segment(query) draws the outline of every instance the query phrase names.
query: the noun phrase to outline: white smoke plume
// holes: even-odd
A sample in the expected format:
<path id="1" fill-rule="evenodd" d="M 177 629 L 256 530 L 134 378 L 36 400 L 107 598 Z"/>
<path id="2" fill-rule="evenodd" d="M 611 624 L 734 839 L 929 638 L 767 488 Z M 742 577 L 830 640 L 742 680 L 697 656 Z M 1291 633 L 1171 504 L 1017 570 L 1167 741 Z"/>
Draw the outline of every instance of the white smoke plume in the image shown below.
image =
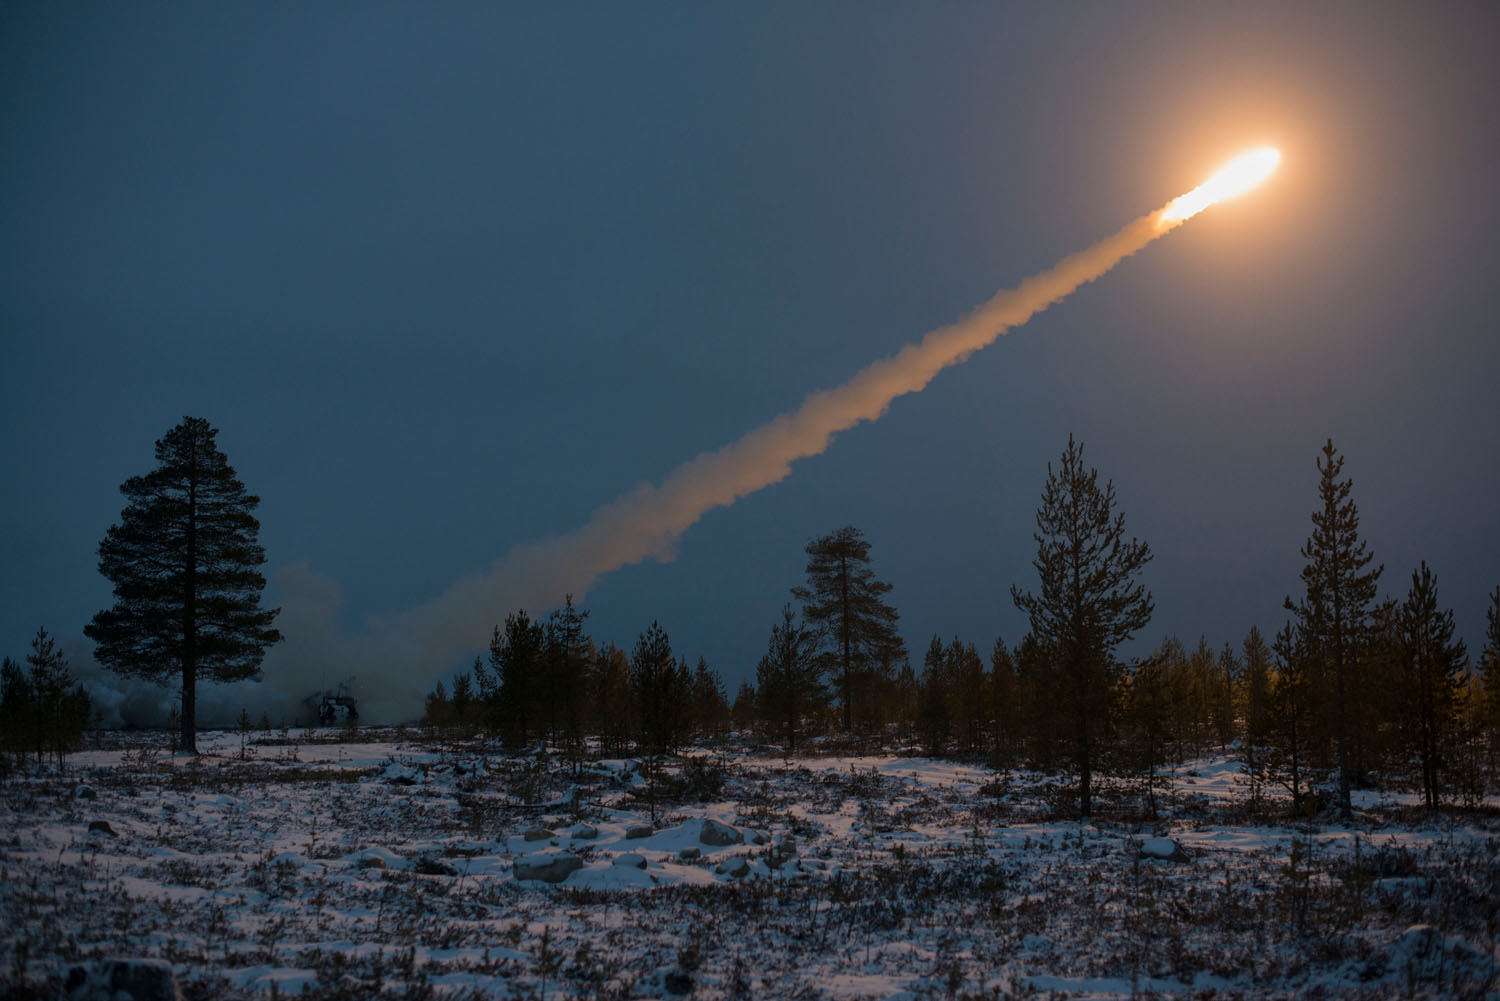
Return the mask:
<path id="1" fill-rule="evenodd" d="M 278 623 L 288 640 L 268 658 L 266 676 L 273 686 L 298 695 L 317 687 L 310 665 L 323 677 L 357 675 L 362 719 L 413 719 L 434 679 L 486 643 L 494 624 L 515 608 L 546 609 L 559 605 L 567 593 L 581 598 L 601 575 L 648 558 L 670 559 L 675 541 L 706 513 L 784 479 L 794 461 L 824 452 L 836 433 L 881 416 L 896 397 L 922 390 L 939 371 L 960 362 L 1183 222 L 1167 215 L 1170 205 L 1130 223 L 1114 235 L 999 294 L 962 319 L 932 331 L 895 354 L 872 363 L 842 385 L 810 394 L 795 411 L 783 414 L 727 445 L 684 462 L 657 485 L 645 484 L 598 509 L 584 525 L 565 536 L 516 546 L 486 571 L 463 578 L 439 596 L 407 612 L 371 621 L 367 634 L 350 638 L 333 634 L 325 627 L 338 603 L 337 584 L 299 564 L 281 572 L 275 582 L 287 611 Z"/>

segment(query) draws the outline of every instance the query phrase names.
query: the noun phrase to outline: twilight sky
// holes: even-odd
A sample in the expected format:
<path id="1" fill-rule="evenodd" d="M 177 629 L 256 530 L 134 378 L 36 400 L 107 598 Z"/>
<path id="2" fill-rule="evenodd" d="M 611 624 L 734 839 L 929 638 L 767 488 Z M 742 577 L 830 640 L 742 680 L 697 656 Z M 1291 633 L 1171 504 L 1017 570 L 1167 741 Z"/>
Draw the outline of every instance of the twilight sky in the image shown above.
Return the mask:
<path id="1" fill-rule="evenodd" d="M 1476 654 L 1487 592 L 1500 582 L 1500 210 L 1500 8 L 1493 4 L 428 4 L 32 4 L 0 6 L 0 448 L 7 475 L 0 511 L 0 652 L 21 656 L 38 624 L 59 635 L 81 674 L 89 669 L 82 625 L 111 599 L 94 550 L 121 507 L 118 483 L 152 467 L 152 442 L 186 414 L 209 418 L 239 475 L 261 498 L 261 535 L 284 624 L 359 632 L 368 618 L 417 607 L 521 544 L 567 533 L 611 500 L 736 437 L 1194 186 L 1226 157 L 1260 142 L 1281 147 L 1282 170 L 1253 195 L 1212 209 L 806 461 L 782 482 L 708 514 L 679 540 L 676 557 L 607 574 L 584 598 L 593 635 L 627 645 L 656 617 L 685 656 L 705 655 L 733 687 L 752 670 L 789 587 L 801 581 L 806 540 L 851 522 L 865 531 L 917 659 L 933 632 L 989 645 L 1026 629 L 1007 588 L 1034 585 L 1032 520 L 1047 466 L 1073 432 L 1118 491 L 1128 530 L 1151 544 L 1157 615 L 1132 654 L 1173 633 L 1217 645 L 1280 626 L 1282 596 L 1296 591 L 1324 437 L 1340 446 L 1386 593 L 1401 596 L 1424 558 Z M 313 684 L 342 674 L 305 644 L 267 665 Z M 462 661 L 411 663 L 418 688 Z"/>

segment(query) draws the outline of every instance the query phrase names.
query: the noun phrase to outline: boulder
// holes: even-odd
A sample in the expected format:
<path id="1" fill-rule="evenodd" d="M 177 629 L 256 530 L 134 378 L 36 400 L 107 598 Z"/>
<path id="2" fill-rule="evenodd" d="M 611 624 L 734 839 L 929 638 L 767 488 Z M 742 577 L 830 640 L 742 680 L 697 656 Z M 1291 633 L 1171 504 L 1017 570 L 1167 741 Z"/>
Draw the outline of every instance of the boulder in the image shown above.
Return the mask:
<path id="1" fill-rule="evenodd" d="M 64 983 L 64 998 L 68 1001 L 183 1001 L 170 964 L 162 960 L 146 959 L 111 959 L 70 967 Z"/>
<path id="2" fill-rule="evenodd" d="M 699 836 L 699 840 L 702 844 L 717 847 L 739 844 L 744 841 L 744 834 L 737 829 L 710 819 L 703 819 Z"/>
<path id="3" fill-rule="evenodd" d="M 545 828 L 533 828 L 526 831 L 523 836 L 525 841 L 529 842 L 542 841 L 548 840 L 556 836 L 555 831 Z"/>
<path id="4" fill-rule="evenodd" d="M 697 860 L 701 855 L 701 850 L 695 846 L 681 849 L 678 853 L 678 859 L 685 861 L 690 861 Z"/>
<path id="5" fill-rule="evenodd" d="M 744 857 L 733 857 L 720 862 L 715 871 L 722 875 L 726 875 L 732 878 L 742 878 L 750 872 L 750 863 Z"/>
<path id="6" fill-rule="evenodd" d="M 358 860 L 358 866 L 362 869 L 375 869 L 384 870 L 388 867 L 385 859 L 378 855 L 366 855 Z"/>
<path id="7" fill-rule="evenodd" d="M 570 833 L 570 837 L 576 840 L 595 840 L 598 836 L 598 831 L 597 827 L 587 824 L 579 824 L 573 828 Z"/>
<path id="8" fill-rule="evenodd" d="M 392 784 L 402 786 L 413 786 L 422 778 L 422 773 L 416 769 L 397 762 L 391 762 L 381 771 L 381 777 L 386 781 Z"/>
<path id="9" fill-rule="evenodd" d="M 632 852 L 622 854 L 614 858 L 613 863 L 614 866 L 631 867 L 638 869 L 645 869 L 647 866 L 647 860 L 639 853 Z"/>
<path id="10" fill-rule="evenodd" d="M 1188 861 L 1189 856 L 1179 843 L 1169 838 L 1153 837 L 1141 842 L 1140 853 L 1141 857 L 1178 862 Z"/>
<path id="11" fill-rule="evenodd" d="M 89 823 L 88 830 L 89 833 L 102 833 L 114 838 L 118 836 L 109 823 L 103 820 L 96 820 Z"/>
<path id="12" fill-rule="evenodd" d="M 663 980 L 663 987 L 666 993 L 675 996 L 683 996 L 692 992 L 694 985 L 694 980 L 692 975 L 680 969 L 673 969 L 665 973 Z"/>
<path id="13" fill-rule="evenodd" d="M 539 853 L 522 857 L 515 860 L 513 866 L 515 878 L 521 880 L 537 880 L 550 883 L 560 883 L 572 872 L 582 868 L 583 862 L 576 854 L 564 853 Z"/>
<path id="14" fill-rule="evenodd" d="M 634 825 L 626 828 L 625 834 L 626 840 L 631 840 L 648 838 L 655 834 L 655 829 L 649 825 Z"/>
<path id="15" fill-rule="evenodd" d="M 86 785 L 80 785 L 73 791 L 73 798 L 83 800 L 92 800 L 96 799 L 96 793 L 92 788 Z"/>

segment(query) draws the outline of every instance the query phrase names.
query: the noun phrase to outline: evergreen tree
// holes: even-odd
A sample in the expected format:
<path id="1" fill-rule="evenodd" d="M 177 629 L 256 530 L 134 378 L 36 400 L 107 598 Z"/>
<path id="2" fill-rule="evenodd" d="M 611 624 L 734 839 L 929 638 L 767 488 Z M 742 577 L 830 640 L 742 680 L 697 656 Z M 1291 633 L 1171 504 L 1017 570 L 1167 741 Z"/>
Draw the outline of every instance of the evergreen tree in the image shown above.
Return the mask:
<path id="1" fill-rule="evenodd" d="M 452 718 L 452 705 L 443 682 L 439 680 L 432 691 L 426 695 L 424 702 L 424 713 L 421 721 L 423 725 L 436 729 L 441 729 L 447 726 Z"/>
<path id="2" fill-rule="evenodd" d="M 1075 764 L 1079 777 L 1080 815 L 1091 815 L 1093 752 L 1098 729 L 1107 712 L 1113 673 L 1113 649 L 1148 623 L 1153 609 L 1151 595 L 1134 580 L 1151 557 L 1148 545 L 1136 539 L 1125 540 L 1123 514 L 1115 514 L 1116 496 L 1111 482 L 1099 488 L 1097 470 L 1084 467 L 1082 446 L 1070 436 L 1058 469 L 1049 464 L 1042 502 L 1036 514 L 1038 552 L 1033 564 L 1039 575 L 1039 594 L 1011 587 L 1013 602 L 1030 617 L 1031 632 L 1056 655 L 1072 701 Z"/>
<path id="3" fill-rule="evenodd" d="M 1022 711 L 1021 716 L 1025 722 L 1024 743 L 1026 755 L 1034 767 L 1046 771 L 1052 770 L 1061 748 L 1069 741 L 1071 709 L 1071 694 L 1056 668 L 1056 661 L 1050 649 L 1028 631 L 1017 645 L 1014 656 Z"/>
<path id="4" fill-rule="evenodd" d="M 91 700 L 80 685 L 73 681 L 66 658 L 47 631 L 39 628 L 26 659 L 30 667 L 27 685 L 30 712 L 33 718 L 34 749 L 39 764 L 50 750 L 60 768 L 67 752 L 78 748 L 91 710 Z"/>
<path id="5" fill-rule="evenodd" d="M 947 694 L 955 738 L 962 753 L 971 754 L 985 745 L 990 722 L 988 682 L 982 658 L 972 643 L 964 644 L 955 636 L 947 651 L 949 688 Z"/>
<path id="6" fill-rule="evenodd" d="M 39 739 L 39 722 L 33 707 L 33 699 L 30 684 L 24 669 L 7 655 L 0 663 L 0 745 L 18 767 L 23 765 Z"/>
<path id="7" fill-rule="evenodd" d="M 1154 820 L 1158 815 L 1157 790 L 1159 786 L 1158 769 L 1166 762 L 1168 738 L 1172 717 L 1171 681 L 1166 660 L 1158 654 L 1137 662 L 1128 680 L 1125 695 L 1125 720 L 1132 733 L 1132 754 L 1134 767 L 1143 777 L 1149 813 Z"/>
<path id="8" fill-rule="evenodd" d="M 823 709 L 829 700 L 817 654 L 817 636 L 796 620 L 791 605 L 787 603 L 782 610 L 781 622 L 773 626 L 765 655 L 759 661 L 756 672 L 756 689 L 760 702 L 760 714 L 779 736 L 786 741 L 788 753 L 794 753 L 803 719 Z"/>
<path id="9" fill-rule="evenodd" d="M 945 752 L 953 734 L 952 705 L 950 695 L 953 685 L 952 672 L 953 662 L 939 637 L 934 634 L 924 658 L 924 670 L 919 683 L 918 700 L 918 726 L 924 748 L 929 755 L 938 756 Z"/>
<path id="10" fill-rule="evenodd" d="M 689 741 L 698 723 L 694 715 L 693 686 L 694 674 L 685 657 L 678 659 L 672 666 L 664 707 L 664 746 L 667 751 L 674 752 Z"/>
<path id="11" fill-rule="evenodd" d="M 1412 575 L 1412 585 L 1400 610 L 1401 642 L 1404 654 L 1403 675 L 1405 725 L 1411 745 L 1415 747 L 1421 772 L 1424 803 L 1429 812 L 1439 807 L 1441 776 L 1459 713 L 1467 651 L 1463 642 L 1454 638 L 1455 626 L 1452 610 L 1439 610 L 1435 578 L 1424 560 Z"/>
<path id="12" fill-rule="evenodd" d="M 711 669 L 705 658 L 700 656 L 692 675 L 692 715 L 696 726 L 702 734 L 722 737 L 729 720 L 729 706 L 723 682 L 717 671 Z"/>
<path id="13" fill-rule="evenodd" d="M 1500 585 L 1491 592 L 1486 612 L 1487 626 L 1485 636 L 1485 645 L 1480 656 L 1480 670 L 1482 682 L 1482 707 L 1479 714 L 1481 728 L 1487 732 L 1490 749 L 1490 763 L 1492 772 L 1497 770 L 1500 747 Z"/>
<path id="14" fill-rule="evenodd" d="M 546 716 L 554 741 L 560 738 L 575 766 L 581 763 L 585 738 L 587 705 L 586 682 L 588 671 L 590 641 L 582 627 L 589 613 L 574 606 L 572 596 L 568 593 L 563 607 L 552 612 L 544 629 L 545 669 L 544 699 L 547 703 Z"/>
<path id="15" fill-rule="evenodd" d="M 759 708 L 760 697 L 754 685 L 746 680 L 741 682 L 730 708 L 731 718 L 736 729 L 743 729 L 760 719 Z"/>
<path id="16" fill-rule="evenodd" d="M 631 685 L 631 667 L 625 652 L 611 643 L 607 643 L 595 653 L 592 671 L 591 698 L 591 717 L 605 753 L 609 755 L 622 755 L 636 730 L 633 708 L 635 700 Z"/>
<path id="17" fill-rule="evenodd" d="M 128 503 L 99 546 L 100 572 L 113 583 L 115 605 L 96 614 L 84 632 L 96 642 L 95 658 L 115 672 L 161 682 L 181 677 L 181 750 L 196 754 L 196 686 L 199 680 L 227 682 L 256 677 L 266 649 L 282 638 L 272 624 L 280 609 L 262 610 L 264 550 L 257 541 L 259 525 L 253 514 L 260 500 L 247 492 L 215 442 L 217 432 L 205 419 L 187 417 L 154 445 L 158 467 L 143 476 L 130 477 L 120 488 Z"/>
<path id="18" fill-rule="evenodd" d="M 518 748 L 528 743 L 539 718 L 539 695 L 544 667 L 544 631 L 541 624 L 532 620 L 526 610 L 522 609 L 507 616 L 503 628 L 495 627 L 490 645 L 490 661 L 498 682 L 498 712 L 502 737 L 509 747 Z"/>
<path id="19" fill-rule="evenodd" d="M 1220 748 L 1227 748 L 1234 739 L 1235 708 L 1241 665 L 1231 646 L 1227 642 L 1219 654 L 1214 681 L 1214 698 L 1211 708 L 1212 721 L 1216 740 Z"/>
<path id="20" fill-rule="evenodd" d="M 858 529 L 847 526 L 807 544 L 807 585 L 793 588 L 792 593 L 803 605 L 804 620 L 819 630 L 828 648 L 823 658 L 829 673 L 838 678 L 845 733 L 853 730 L 856 677 L 884 659 L 897 660 L 904 652 L 904 644 L 896 629 L 899 615 L 883 598 L 893 586 L 877 578 L 870 564 L 870 544 Z"/>
<path id="21" fill-rule="evenodd" d="M 1287 596 L 1284 607 L 1295 614 L 1300 638 L 1326 686 L 1331 689 L 1338 776 L 1338 804 L 1342 817 L 1349 817 L 1352 774 L 1350 735 L 1357 681 L 1355 675 L 1360 653 L 1366 644 L 1378 582 L 1384 566 L 1367 569 L 1373 558 L 1358 532 L 1358 511 L 1351 497 L 1352 479 L 1340 479 L 1344 461 L 1329 438 L 1316 465 L 1320 474 L 1318 493 L 1320 505 L 1312 514 L 1313 532 L 1300 551 L 1306 563 L 1301 573 L 1305 594 L 1296 604 Z"/>
<path id="22" fill-rule="evenodd" d="M 996 765 L 1006 765 L 1015 760 L 1022 746 L 1020 691 L 1019 678 L 1015 662 L 1003 639 L 997 638 L 992 649 L 989 685 L 991 707 L 989 714 L 994 726 L 992 752 Z"/>
<path id="23" fill-rule="evenodd" d="M 636 709 L 637 743 L 647 760 L 648 797 L 653 821 L 656 813 L 656 787 L 660 756 L 667 751 L 673 738 L 673 714 L 675 701 L 676 669 L 668 635 L 658 622 L 653 621 L 650 627 L 641 634 L 630 658 L 630 681 Z"/>
<path id="24" fill-rule="evenodd" d="M 471 674 L 467 672 L 460 672 L 453 679 L 451 702 L 451 725 L 462 727 L 470 723 L 474 704 L 474 686 Z"/>
<path id="25" fill-rule="evenodd" d="M 1309 655 L 1298 631 L 1289 622 L 1280 630 L 1271 645 L 1276 664 L 1268 705 L 1268 742 L 1263 758 L 1265 774 L 1287 788 L 1291 795 L 1294 815 L 1304 815 L 1304 799 L 1307 775 L 1307 749 L 1311 711 L 1311 699 L 1308 664 Z"/>
<path id="26" fill-rule="evenodd" d="M 1181 704 L 1181 739 L 1190 748 L 1189 756 L 1197 758 L 1205 753 L 1213 735 L 1213 706 L 1216 700 L 1217 678 L 1216 658 L 1205 637 L 1200 636 L 1199 644 L 1182 665 L 1179 689 Z M 1186 759 L 1180 752 L 1179 765 Z"/>
<path id="27" fill-rule="evenodd" d="M 630 680 L 635 702 L 637 722 L 636 742 L 646 751 L 665 751 L 669 743 L 671 690 L 675 680 L 675 663 L 668 635 L 658 622 L 654 621 L 640 636 L 630 658 Z"/>
<path id="28" fill-rule="evenodd" d="M 909 743 L 912 738 L 917 712 L 919 681 L 904 647 L 891 672 L 889 687 L 889 704 L 886 715 L 889 722 L 894 723 L 898 738 L 903 743 Z"/>
<path id="29" fill-rule="evenodd" d="M 1251 807 L 1258 807 L 1265 777 L 1264 748 L 1271 738 L 1271 653 L 1257 628 L 1252 627 L 1242 644 L 1244 733 L 1241 746 L 1241 754 L 1250 783 Z"/>

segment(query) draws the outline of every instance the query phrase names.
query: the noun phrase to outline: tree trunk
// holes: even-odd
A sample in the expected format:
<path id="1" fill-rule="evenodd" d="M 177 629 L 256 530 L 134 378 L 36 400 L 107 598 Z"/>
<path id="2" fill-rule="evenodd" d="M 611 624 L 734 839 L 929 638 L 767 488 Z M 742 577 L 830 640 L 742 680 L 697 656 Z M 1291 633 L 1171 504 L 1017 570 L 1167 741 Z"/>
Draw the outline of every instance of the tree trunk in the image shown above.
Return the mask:
<path id="1" fill-rule="evenodd" d="M 1077 713 L 1077 723 L 1078 757 L 1080 773 L 1080 808 L 1081 818 L 1087 820 L 1091 815 L 1091 772 L 1090 751 L 1087 726 L 1086 696 L 1084 683 L 1080 682 L 1077 687 L 1076 709 Z"/>
<path id="2" fill-rule="evenodd" d="M 1346 726 L 1346 697 L 1344 655 L 1341 642 L 1336 649 L 1335 661 L 1337 710 L 1336 717 L 1337 732 L 1338 784 L 1339 808 L 1341 819 L 1348 820 L 1352 814 L 1351 801 L 1349 749 L 1348 734 Z"/>

